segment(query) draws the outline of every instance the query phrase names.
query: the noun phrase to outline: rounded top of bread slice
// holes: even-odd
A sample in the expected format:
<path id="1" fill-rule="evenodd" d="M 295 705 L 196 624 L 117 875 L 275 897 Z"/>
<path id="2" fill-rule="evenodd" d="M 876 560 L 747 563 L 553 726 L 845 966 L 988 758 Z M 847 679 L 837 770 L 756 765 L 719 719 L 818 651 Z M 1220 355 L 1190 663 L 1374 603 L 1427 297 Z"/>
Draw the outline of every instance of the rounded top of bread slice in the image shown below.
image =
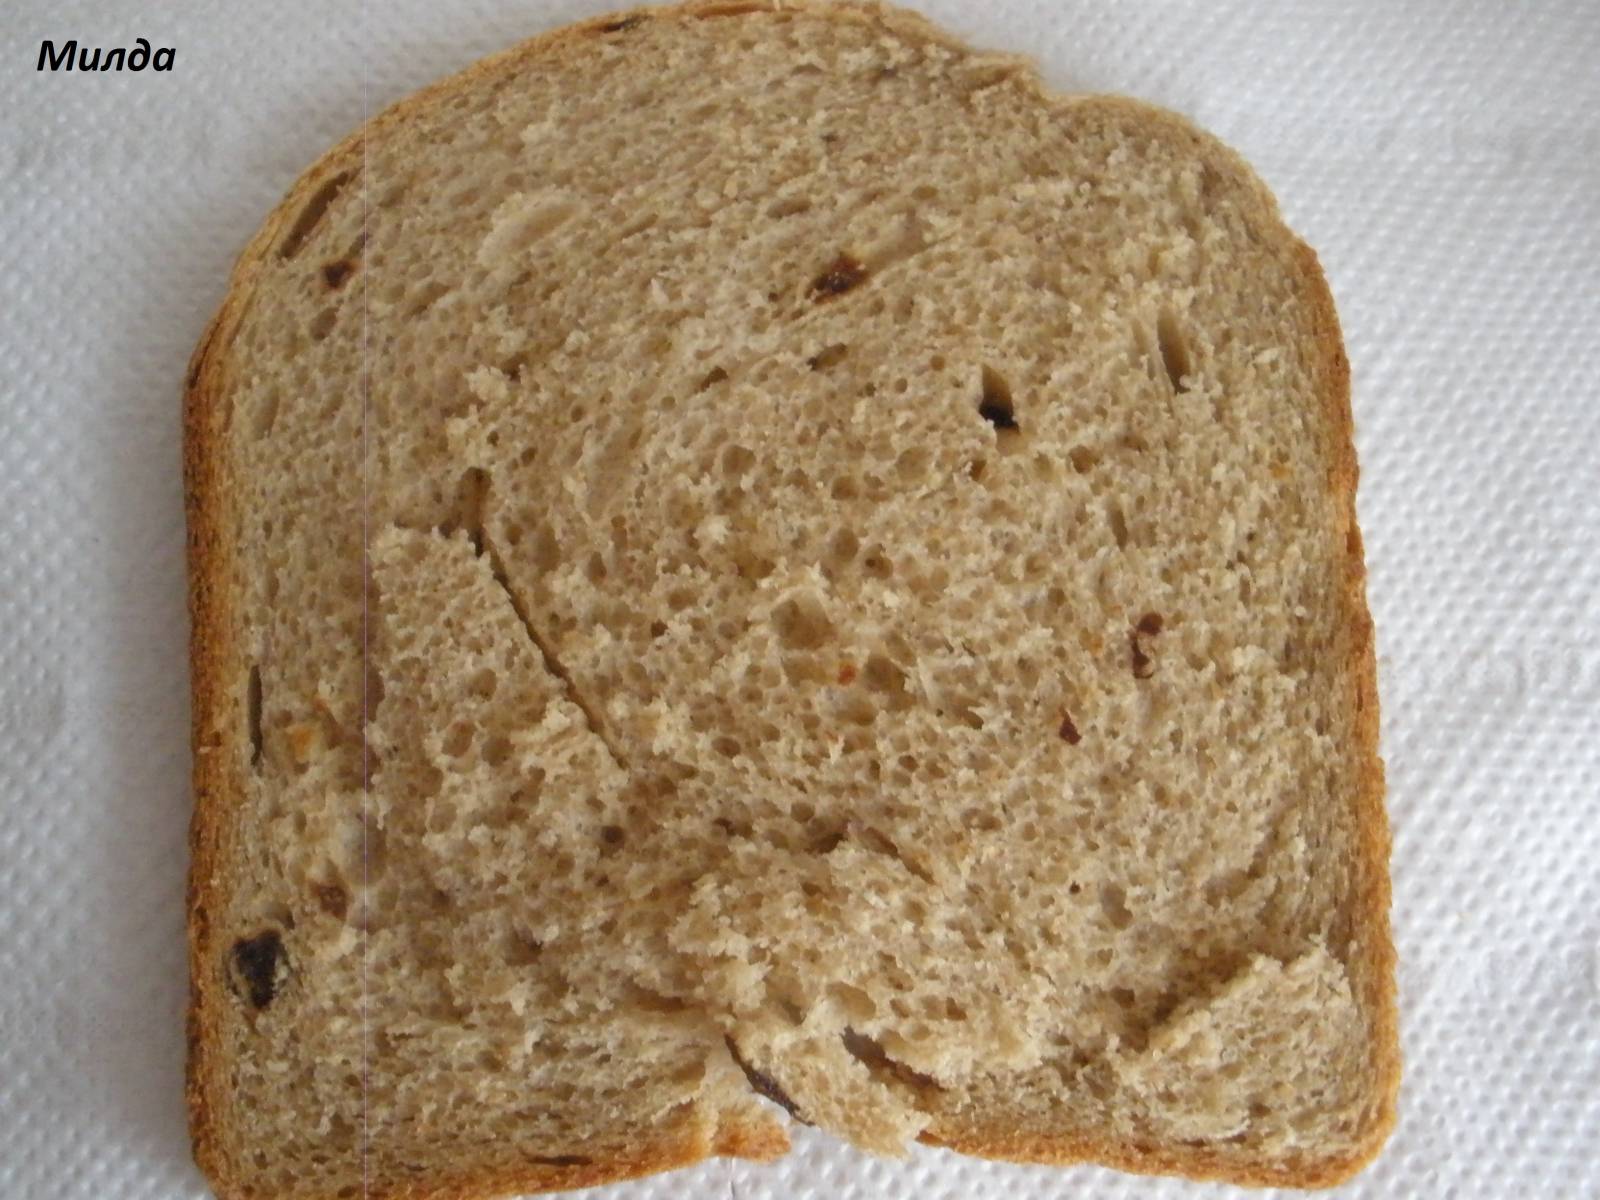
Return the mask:
<path id="1" fill-rule="evenodd" d="M 1021 59 L 972 51 L 913 15 L 884 7 L 710 2 L 597 19 L 493 57 L 386 112 L 308 171 L 247 250 L 190 378 L 187 450 L 194 550 L 198 815 L 192 930 L 197 999 L 191 1097 L 202 1163 L 235 1194 L 332 1195 L 357 1146 L 369 1179 L 460 1195 L 599 1182 L 716 1153 L 772 1153 L 783 1138 L 757 1092 L 867 1148 L 896 1151 L 912 1136 L 981 1153 L 1301 1185 L 1342 1178 L 1374 1153 L 1392 1119 L 1395 1055 L 1384 819 L 1344 353 L 1322 273 L 1238 157 L 1176 116 L 1123 99 L 1050 96 Z"/>

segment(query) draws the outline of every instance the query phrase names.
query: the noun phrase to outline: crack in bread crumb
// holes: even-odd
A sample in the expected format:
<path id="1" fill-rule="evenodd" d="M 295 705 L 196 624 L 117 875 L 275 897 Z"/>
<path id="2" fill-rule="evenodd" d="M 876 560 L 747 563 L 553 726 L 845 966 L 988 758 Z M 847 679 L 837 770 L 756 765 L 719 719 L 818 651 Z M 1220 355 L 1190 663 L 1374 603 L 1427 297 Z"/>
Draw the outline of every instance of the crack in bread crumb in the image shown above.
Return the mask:
<path id="1" fill-rule="evenodd" d="M 795 1103 L 777 1081 L 772 1076 L 750 1064 L 742 1055 L 734 1039 L 727 1035 L 724 1040 L 729 1052 L 754 1091 L 778 1104 L 797 1122 L 808 1125 L 813 1124 L 801 1114 Z"/>
<path id="2" fill-rule="evenodd" d="M 533 646 L 540 656 L 547 672 L 561 683 L 566 696 L 583 714 L 591 730 L 603 745 L 617 767 L 627 773 L 632 773 L 628 760 L 620 751 L 600 715 L 598 707 L 580 691 L 574 678 L 536 627 L 526 605 L 512 586 L 498 546 L 485 525 L 479 526 L 480 553 L 487 560 L 493 579 L 505 594 L 514 612 Z M 486 505 L 489 482 L 486 476 L 483 485 L 483 501 Z"/>
<path id="3" fill-rule="evenodd" d="M 846 1051 L 865 1066 L 879 1082 L 894 1082 L 911 1091 L 912 1095 L 903 1099 L 927 1112 L 926 1094 L 930 1092 L 943 1092 L 943 1088 L 934 1078 L 891 1057 L 877 1040 L 850 1027 L 846 1027 L 842 1035 L 842 1041 Z"/>
<path id="4" fill-rule="evenodd" d="M 310 196 L 279 245 L 277 253 L 282 260 L 293 259 L 317 227 L 340 194 L 356 175 L 355 171 L 347 170 L 334 175 L 322 183 Z"/>

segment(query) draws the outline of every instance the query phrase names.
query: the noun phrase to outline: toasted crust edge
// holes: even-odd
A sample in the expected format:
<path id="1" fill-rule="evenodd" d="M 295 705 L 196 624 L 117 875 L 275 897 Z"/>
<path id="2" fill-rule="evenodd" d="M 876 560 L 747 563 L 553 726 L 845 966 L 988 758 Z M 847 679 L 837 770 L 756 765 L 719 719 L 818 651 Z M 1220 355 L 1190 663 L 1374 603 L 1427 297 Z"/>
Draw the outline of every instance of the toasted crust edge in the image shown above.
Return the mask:
<path id="1" fill-rule="evenodd" d="M 366 138 L 405 121 L 419 109 L 514 64 L 559 51 L 637 12 L 653 19 L 706 19 L 780 10 L 835 20 L 874 22 L 902 35 L 960 48 L 965 44 L 913 12 L 872 1 L 843 7 L 820 0 L 693 0 L 673 6 L 620 10 L 535 36 L 414 93 L 377 114 L 305 171 L 239 255 L 221 306 L 203 333 L 188 368 L 183 397 L 183 450 L 189 586 L 194 811 L 190 831 L 191 862 L 186 901 L 190 971 L 185 1092 L 195 1159 L 222 1197 L 248 1197 L 251 1189 L 225 1146 L 218 1113 L 221 1079 L 212 1057 L 220 1016 L 215 976 L 205 969 L 214 948 L 209 912 L 222 890 L 216 872 L 226 829 L 224 818 L 241 785 L 220 749 L 229 715 L 223 670 L 234 654 L 226 589 L 232 548 L 223 536 L 228 514 L 221 459 L 227 348 L 252 297 L 253 280 L 289 219 L 320 185 L 360 154 Z M 1176 114 L 1138 101 L 1095 97 L 1158 122 L 1259 197 L 1266 228 L 1296 256 L 1313 306 L 1325 413 L 1334 454 L 1328 488 L 1339 499 L 1336 537 L 1345 547 L 1345 585 L 1340 598 L 1361 775 L 1356 797 L 1358 841 L 1354 922 L 1358 949 L 1348 966 L 1362 1008 L 1371 1023 L 1376 1089 L 1374 1118 L 1358 1147 L 1346 1155 L 1285 1161 L 1251 1160 L 1203 1147 L 1134 1143 L 1076 1134 L 1042 1135 L 996 1125 L 938 1122 L 918 1140 L 978 1157 L 1062 1165 L 1089 1161 L 1133 1172 L 1271 1186 L 1326 1188 L 1349 1178 L 1375 1158 L 1394 1127 L 1401 1065 L 1391 929 L 1390 835 L 1384 797 L 1372 624 L 1366 600 L 1364 552 L 1354 507 L 1358 477 L 1348 364 L 1333 299 L 1316 254 L 1283 224 L 1272 195 L 1236 152 Z M 407 1187 L 406 1196 L 475 1200 L 508 1193 L 588 1187 L 691 1164 L 714 1154 L 770 1161 L 790 1148 L 786 1134 L 765 1122 L 723 1127 L 709 1145 L 682 1138 L 646 1146 L 626 1159 L 571 1167 L 538 1167 Z M 1080 99 L 1052 93 L 1034 80 L 1041 101 L 1057 105 Z"/>

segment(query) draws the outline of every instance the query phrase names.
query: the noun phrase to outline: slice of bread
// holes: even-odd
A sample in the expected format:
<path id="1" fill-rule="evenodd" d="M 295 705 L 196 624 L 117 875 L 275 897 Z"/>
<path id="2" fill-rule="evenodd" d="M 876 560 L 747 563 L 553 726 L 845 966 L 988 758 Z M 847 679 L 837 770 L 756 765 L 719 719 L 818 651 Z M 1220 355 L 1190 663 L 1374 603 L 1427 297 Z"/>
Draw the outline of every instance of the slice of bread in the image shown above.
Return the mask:
<path id="1" fill-rule="evenodd" d="M 898 1153 L 912 1137 L 976 1154 L 1302 1186 L 1341 1180 L 1373 1155 L 1391 1126 L 1398 1068 L 1384 812 L 1345 358 L 1323 275 L 1241 160 L 1176 116 L 1124 99 L 1051 96 L 1018 58 L 975 52 L 900 10 L 740 0 L 606 17 L 530 41 L 388 110 L 310 169 L 248 247 L 191 367 L 186 404 L 196 762 L 189 1099 L 197 1157 L 223 1197 L 473 1196 L 583 1186 L 723 1154 L 770 1158 L 788 1145 L 780 1106 L 867 1149 Z"/>

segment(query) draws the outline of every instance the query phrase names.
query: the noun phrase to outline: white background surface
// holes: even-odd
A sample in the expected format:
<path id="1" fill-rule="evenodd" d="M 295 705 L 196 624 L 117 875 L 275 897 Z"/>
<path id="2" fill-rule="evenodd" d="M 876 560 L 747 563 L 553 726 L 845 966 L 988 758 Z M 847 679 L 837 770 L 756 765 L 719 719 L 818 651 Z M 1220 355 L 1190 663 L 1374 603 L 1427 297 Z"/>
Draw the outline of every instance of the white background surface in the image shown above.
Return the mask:
<path id="1" fill-rule="evenodd" d="M 1352 361 L 1390 798 L 1406 1073 L 1398 1132 L 1378 1164 L 1338 1194 L 1350 1197 L 1600 1197 L 1600 262 L 1600 6 L 1584 3 L 1318 4 L 925 0 L 924 9 L 977 42 L 1032 52 L 1058 87 L 1133 93 L 1184 111 L 1241 149 L 1277 193 L 1290 223 L 1319 250 L 1339 305 Z M 201 1197 L 205 1187 L 189 1161 L 181 1099 L 185 835 L 189 809 L 179 388 L 188 353 L 221 295 L 232 257 L 299 171 L 374 108 L 521 37 L 610 6 L 590 0 L 426 0 L 116 3 L 9 0 L 0 11 L 0 956 L 0 1197 Z M 874 1161 L 800 1130 L 795 1153 L 775 1167 L 720 1163 L 594 1194 L 612 1200 L 917 1197 L 921 1200 L 1226 1196 L 1234 1190 L 1114 1174 L 986 1164 L 925 1150 L 905 1164 Z M 116 47 L 139 37 L 178 49 L 172 73 L 38 74 L 34 69 L 42 37 Z"/>

